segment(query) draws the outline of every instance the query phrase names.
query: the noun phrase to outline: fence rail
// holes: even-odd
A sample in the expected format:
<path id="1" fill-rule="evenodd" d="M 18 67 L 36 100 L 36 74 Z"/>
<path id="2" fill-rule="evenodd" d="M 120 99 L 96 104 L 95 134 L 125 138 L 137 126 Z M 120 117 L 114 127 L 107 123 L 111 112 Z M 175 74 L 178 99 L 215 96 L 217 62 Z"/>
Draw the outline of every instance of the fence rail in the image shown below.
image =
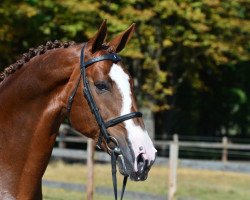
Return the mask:
<path id="1" fill-rule="evenodd" d="M 180 147 L 188 147 L 207 148 L 212 148 L 212 149 L 216 148 L 220 149 L 224 148 L 224 144 L 223 143 L 215 142 L 193 142 L 179 141 L 179 143 L 178 143 Z M 83 143 L 87 143 L 87 139 L 83 137 L 79 136 L 66 136 L 60 137 L 60 136 L 55 140 L 58 142 L 62 142 Z M 227 146 L 228 149 L 239 150 L 250 150 L 250 144 L 240 144 L 228 143 Z M 171 141 L 160 141 L 156 140 L 152 142 L 154 143 L 156 147 L 163 148 L 164 148 L 168 147 L 171 143 Z"/>
<path id="2" fill-rule="evenodd" d="M 178 145 L 181 147 L 190 147 L 207 148 L 212 148 L 212 149 L 216 148 L 220 148 L 220 149 L 224 148 L 224 144 L 223 143 L 215 142 L 195 142 L 179 141 Z M 240 144 L 228 143 L 227 146 L 228 149 L 245 150 L 250 150 L 250 144 Z M 154 141 L 155 146 L 162 148 L 166 148 L 165 147 L 170 145 L 171 143 L 171 141 L 156 141 L 158 140 Z"/>
<path id="3" fill-rule="evenodd" d="M 248 155 L 250 159 L 250 153 L 241 151 L 249 151 L 250 149 L 250 144 L 244 144 L 230 143 L 227 137 L 225 137 L 221 138 L 221 142 L 211 142 L 189 141 L 181 141 L 178 139 L 178 135 L 174 135 L 173 141 L 177 142 L 180 149 L 182 152 L 184 148 L 186 150 L 184 151 L 195 152 L 202 152 L 206 151 L 209 153 L 216 153 L 216 154 L 220 153 L 221 155 L 221 159 L 223 162 L 227 162 L 229 156 L 233 155 L 234 157 L 237 156 L 244 156 L 245 159 Z M 87 138 L 83 137 L 80 133 L 74 130 L 67 125 L 62 125 L 59 132 L 59 135 L 56 140 L 58 142 L 58 146 L 61 148 L 67 148 L 67 143 L 73 143 L 78 144 L 82 143 L 86 144 L 87 142 Z M 158 149 L 168 149 L 172 141 L 165 141 L 155 140 L 153 142 Z M 71 153 L 66 151 L 63 152 L 65 153 L 61 152 L 61 156 L 66 155 L 63 157 L 68 157 L 69 159 Z M 103 154 L 99 154 L 99 152 L 97 152 L 96 159 L 101 158 L 105 155 Z M 76 154 L 74 156 L 79 158 L 81 160 L 80 155 L 84 155 L 84 154 L 79 154 L 79 156 L 77 156 L 78 154 L 76 150 Z M 55 150 L 55 155 L 59 155 L 60 154 L 58 149 Z M 68 133 L 72 133 L 69 136 Z M 232 152 L 234 151 L 239 151 L 237 152 Z M 106 157 L 104 159 L 106 162 Z M 85 160 L 86 154 L 84 157 Z M 76 136 L 72 136 L 72 134 L 74 135 Z"/>
<path id="4" fill-rule="evenodd" d="M 244 163 L 234 163 L 232 162 L 228 163 L 228 150 L 250 150 L 250 144 L 241 144 L 229 143 L 226 137 L 222 138 L 222 142 L 201 142 L 179 141 L 178 135 L 173 135 L 173 141 L 154 141 L 154 144 L 159 148 L 165 149 L 168 148 L 170 149 L 170 156 L 169 161 L 167 158 L 159 157 L 155 160 L 156 164 L 160 164 L 169 165 L 169 180 L 168 199 L 173 200 L 177 189 L 177 175 L 177 166 L 197 168 L 198 169 L 208 169 L 209 165 L 213 170 L 218 170 L 239 171 L 249 173 L 250 171 L 250 167 Z M 92 200 L 94 191 L 93 184 L 93 161 L 110 162 L 110 156 L 104 152 L 96 151 L 94 153 L 94 146 L 93 142 L 89 139 L 85 138 L 79 133 L 68 126 L 65 125 L 60 127 L 59 136 L 55 139 L 58 143 L 58 148 L 54 148 L 52 153 L 52 157 L 57 157 L 69 159 L 80 160 L 86 160 L 88 165 L 88 178 L 87 185 L 90 185 L 87 189 L 87 199 Z M 199 148 L 199 150 L 208 149 L 213 149 L 221 152 L 223 162 L 213 161 L 204 161 L 192 160 L 178 159 L 178 153 L 181 147 L 192 148 Z M 67 149 L 67 143 L 88 143 L 88 151 L 84 150 L 74 149 Z M 69 132 L 78 136 L 71 136 L 67 135 Z"/>

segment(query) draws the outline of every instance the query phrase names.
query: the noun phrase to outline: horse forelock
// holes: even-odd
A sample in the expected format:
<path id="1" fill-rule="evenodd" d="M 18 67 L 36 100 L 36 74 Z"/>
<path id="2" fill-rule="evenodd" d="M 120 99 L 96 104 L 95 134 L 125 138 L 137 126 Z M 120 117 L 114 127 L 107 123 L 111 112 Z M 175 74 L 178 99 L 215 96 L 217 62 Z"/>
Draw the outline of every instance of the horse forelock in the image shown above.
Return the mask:
<path id="1" fill-rule="evenodd" d="M 12 74 L 22 67 L 24 64 L 28 62 L 33 58 L 37 56 L 41 55 L 50 50 L 60 48 L 67 48 L 73 45 L 75 45 L 75 43 L 74 41 L 66 42 L 62 42 L 57 40 L 53 41 L 55 42 L 49 41 L 44 45 L 41 45 L 36 48 L 30 48 L 28 52 L 21 55 L 20 59 L 18 59 L 15 63 L 4 69 L 4 71 L 0 73 L 0 82 L 1 82 L 7 77 L 11 74 Z"/>

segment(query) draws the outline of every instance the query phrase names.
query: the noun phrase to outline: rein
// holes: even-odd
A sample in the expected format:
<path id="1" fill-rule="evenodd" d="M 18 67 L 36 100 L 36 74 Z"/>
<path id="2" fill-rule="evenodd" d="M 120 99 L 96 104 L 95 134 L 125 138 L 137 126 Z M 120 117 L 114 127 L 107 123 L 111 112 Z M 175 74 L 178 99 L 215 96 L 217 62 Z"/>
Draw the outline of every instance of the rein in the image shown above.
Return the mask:
<path id="1" fill-rule="evenodd" d="M 121 61 L 121 57 L 114 53 L 107 54 L 97 57 L 91 59 L 85 62 L 84 59 L 84 51 L 86 44 L 81 48 L 80 63 L 80 69 L 81 73 L 79 79 L 75 88 L 70 96 L 68 100 L 67 110 L 69 115 L 72 105 L 73 101 L 80 83 L 82 77 L 84 90 L 83 91 L 85 97 L 100 129 L 100 133 L 97 144 L 97 148 L 101 149 L 101 144 L 103 140 L 106 142 L 108 150 L 111 156 L 112 179 L 113 183 L 114 192 L 115 200 L 117 200 L 117 190 L 116 163 L 118 156 L 123 163 L 123 166 L 125 166 L 124 160 L 117 139 L 110 135 L 107 128 L 112 127 L 127 120 L 138 117 L 142 117 L 142 112 L 132 112 L 128 114 L 123 115 L 105 122 L 104 121 L 95 102 L 93 97 L 89 86 L 89 82 L 86 75 L 86 68 L 97 62 L 105 60 L 110 60 L 114 63 Z M 121 200 L 122 200 L 126 186 L 128 176 L 124 176 L 121 196 Z M 115 148 L 111 149 L 108 145 L 111 141 L 115 144 Z"/>

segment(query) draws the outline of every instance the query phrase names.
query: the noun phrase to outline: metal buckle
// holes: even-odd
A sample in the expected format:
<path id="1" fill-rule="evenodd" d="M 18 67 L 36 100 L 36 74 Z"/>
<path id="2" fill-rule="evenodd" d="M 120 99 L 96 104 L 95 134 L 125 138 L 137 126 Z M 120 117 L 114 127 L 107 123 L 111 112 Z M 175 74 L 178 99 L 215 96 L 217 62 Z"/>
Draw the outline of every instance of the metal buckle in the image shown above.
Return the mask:
<path id="1" fill-rule="evenodd" d="M 116 138 L 112 136 L 109 136 L 110 142 L 109 140 L 109 144 L 111 141 L 115 143 L 115 148 L 113 149 L 110 148 L 107 142 L 104 144 L 106 144 L 106 148 L 107 148 L 109 152 L 114 151 L 114 153 L 118 154 L 119 156 L 121 153 L 121 151 L 119 147 L 119 144 Z"/>

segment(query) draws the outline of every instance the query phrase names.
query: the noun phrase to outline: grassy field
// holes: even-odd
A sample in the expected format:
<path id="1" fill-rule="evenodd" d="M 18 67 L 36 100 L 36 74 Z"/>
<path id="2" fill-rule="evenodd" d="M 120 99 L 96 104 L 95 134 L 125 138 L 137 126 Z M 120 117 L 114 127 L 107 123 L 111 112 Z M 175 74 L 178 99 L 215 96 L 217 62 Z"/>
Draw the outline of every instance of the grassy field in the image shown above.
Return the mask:
<path id="1" fill-rule="evenodd" d="M 176 195 L 176 199 L 211 200 L 250 200 L 250 174 L 246 174 L 226 172 L 202 170 L 195 170 L 182 168 L 178 170 L 178 190 Z M 45 174 L 44 179 L 51 180 L 55 180 L 82 184 L 86 183 L 86 166 L 82 164 L 65 164 L 61 162 L 54 162 L 49 165 Z M 128 182 L 127 190 L 145 192 L 160 195 L 167 196 L 168 169 L 164 166 L 154 166 L 150 172 L 149 178 L 144 182 Z M 55 189 L 43 187 L 44 200 L 77 200 L 86 199 L 84 193 L 76 192 L 60 189 Z M 112 188 L 111 178 L 110 165 L 106 164 L 105 165 L 95 164 L 95 185 L 101 187 Z M 95 194 L 95 200 L 109 200 L 114 197 Z M 121 184 L 123 178 L 119 175 L 119 187 Z M 128 200 L 132 199 L 125 199 Z"/>

